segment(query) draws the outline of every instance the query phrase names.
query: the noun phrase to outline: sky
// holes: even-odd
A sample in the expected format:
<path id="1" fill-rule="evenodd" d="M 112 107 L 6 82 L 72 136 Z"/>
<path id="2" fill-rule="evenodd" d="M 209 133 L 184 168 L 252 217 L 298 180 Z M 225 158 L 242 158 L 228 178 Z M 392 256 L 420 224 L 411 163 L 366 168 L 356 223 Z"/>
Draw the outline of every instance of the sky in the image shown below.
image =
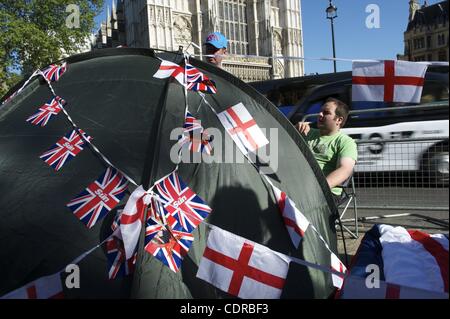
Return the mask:
<path id="1" fill-rule="evenodd" d="M 397 54 L 403 54 L 404 49 L 403 34 L 407 27 L 409 11 L 409 0 L 333 0 L 333 4 L 337 7 L 337 17 L 334 22 L 336 57 L 346 59 L 396 59 Z M 333 61 L 312 61 L 307 58 L 332 57 L 332 42 L 330 20 L 326 19 L 325 9 L 329 6 L 328 0 L 301 0 L 305 66 L 305 74 L 333 72 Z M 379 10 L 380 23 L 379 28 L 366 28 L 366 20 L 371 13 L 366 11 L 366 7 L 372 4 L 378 6 Z M 337 71 L 351 70 L 351 62 L 337 62 Z M 104 11 L 95 21 L 98 29 L 101 21 L 105 18 L 106 5 L 111 6 L 111 0 L 105 0 Z M 439 0 L 428 0 L 429 5 L 439 2 Z M 418 0 L 421 5 L 423 0 Z"/>
<path id="2" fill-rule="evenodd" d="M 337 17 L 334 21 L 335 44 L 336 50 L 336 58 L 351 59 L 396 59 L 397 54 L 403 54 L 404 49 L 403 34 L 407 27 L 409 12 L 408 0 L 332 0 L 333 4 L 337 7 Z M 328 0 L 301 0 L 304 49 L 304 58 L 333 57 L 330 20 L 326 18 L 325 10 L 329 4 Z M 305 74 L 333 72 L 333 61 L 311 61 L 305 60 Z M 371 4 L 379 6 L 380 28 L 366 28 L 366 20 L 371 13 L 366 11 L 366 7 Z M 337 62 L 337 71 L 351 70 L 351 62 Z M 428 1 L 429 5 L 440 1 Z"/>

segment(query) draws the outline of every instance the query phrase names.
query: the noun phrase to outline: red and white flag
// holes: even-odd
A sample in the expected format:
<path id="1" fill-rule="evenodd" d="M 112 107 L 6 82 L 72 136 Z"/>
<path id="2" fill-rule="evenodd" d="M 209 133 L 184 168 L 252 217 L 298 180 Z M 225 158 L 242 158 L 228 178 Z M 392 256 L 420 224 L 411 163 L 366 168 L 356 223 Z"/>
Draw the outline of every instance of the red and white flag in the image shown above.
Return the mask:
<path id="1" fill-rule="evenodd" d="M 331 269 L 338 272 L 345 274 L 347 270 L 345 266 L 334 253 L 331 253 Z M 335 274 L 332 274 L 332 279 L 334 287 L 341 289 L 342 286 L 344 281 L 344 275 L 340 276 Z"/>
<path id="2" fill-rule="evenodd" d="M 174 77 L 180 84 L 184 85 L 185 81 L 185 76 L 184 67 L 172 62 L 164 60 L 162 60 L 160 66 L 158 70 L 153 76 L 153 77 L 162 79 L 170 77 Z"/>
<path id="3" fill-rule="evenodd" d="M 306 217 L 296 208 L 295 204 L 285 193 L 274 186 L 272 186 L 274 191 L 279 209 L 292 241 L 297 249 L 310 223 Z"/>
<path id="4" fill-rule="evenodd" d="M 383 269 L 386 281 L 393 284 L 443 293 L 448 293 L 449 289 L 449 268 L 448 239 L 443 235 L 430 235 L 424 232 L 407 230 L 402 227 L 393 227 L 389 225 L 379 225 L 380 236 L 380 242 L 382 246 Z"/>
<path id="5" fill-rule="evenodd" d="M 449 297 L 448 293 L 437 292 L 428 290 L 413 288 L 405 286 L 401 286 L 383 281 L 379 280 L 379 287 L 375 287 L 369 288 L 366 282 L 366 278 L 354 276 L 350 276 L 346 278 L 343 289 L 340 293 L 340 299 L 448 299 Z"/>
<path id="6" fill-rule="evenodd" d="M 219 119 L 236 144 L 245 156 L 250 152 L 254 152 L 261 147 L 269 143 L 269 142 L 262 131 L 257 124 L 253 117 L 242 103 L 239 103 L 218 114 Z"/>
<path id="7" fill-rule="evenodd" d="M 125 254 L 127 260 L 133 257 L 134 252 L 139 239 L 140 233 L 142 228 L 145 210 L 149 204 L 151 199 L 151 195 L 147 194 L 143 187 L 139 185 L 130 196 L 124 208 L 120 218 L 120 231 L 124 246 Z"/>
<path id="8" fill-rule="evenodd" d="M 64 297 L 62 283 L 61 284 L 60 272 L 49 276 L 42 277 L 28 284 L 5 295 L 0 298 L 1 299 L 61 299 Z"/>
<path id="9" fill-rule="evenodd" d="M 352 101 L 396 102 L 409 103 L 418 103 L 420 102 L 427 65 L 422 63 L 403 61 L 393 61 L 388 60 L 380 62 L 353 62 L 352 71 Z"/>
<path id="10" fill-rule="evenodd" d="M 223 291 L 243 299 L 276 299 L 280 298 L 285 282 L 289 266 L 289 261 L 280 254 L 273 251 L 268 248 L 216 227 L 214 227 L 209 234 L 207 244 L 197 272 L 197 277 L 206 281 Z"/>

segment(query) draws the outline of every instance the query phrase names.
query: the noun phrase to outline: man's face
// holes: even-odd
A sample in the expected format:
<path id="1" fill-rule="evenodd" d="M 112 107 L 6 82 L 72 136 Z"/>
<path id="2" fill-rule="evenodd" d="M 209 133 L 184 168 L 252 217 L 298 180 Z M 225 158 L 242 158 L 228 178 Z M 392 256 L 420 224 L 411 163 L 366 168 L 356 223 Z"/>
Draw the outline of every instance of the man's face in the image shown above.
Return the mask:
<path id="1" fill-rule="evenodd" d="M 342 117 L 338 117 L 335 112 L 337 107 L 335 103 L 333 102 L 326 102 L 322 107 L 318 117 L 318 122 L 317 124 L 319 129 L 322 128 L 326 129 L 330 131 L 334 131 L 335 129 L 339 129 L 343 119 Z"/>
<path id="2" fill-rule="evenodd" d="M 210 44 L 206 44 L 206 49 L 205 54 L 208 55 L 216 55 L 213 57 L 207 57 L 207 61 L 210 63 L 220 67 L 223 59 L 223 55 L 226 53 L 226 49 L 223 48 L 219 49 L 218 49 L 214 46 Z"/>

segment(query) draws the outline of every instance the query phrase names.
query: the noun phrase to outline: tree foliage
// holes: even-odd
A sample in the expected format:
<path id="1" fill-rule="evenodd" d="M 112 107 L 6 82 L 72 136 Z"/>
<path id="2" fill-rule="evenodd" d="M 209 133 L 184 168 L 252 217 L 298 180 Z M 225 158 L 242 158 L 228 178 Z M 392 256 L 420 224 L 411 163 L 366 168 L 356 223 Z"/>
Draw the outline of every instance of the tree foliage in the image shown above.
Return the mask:
<path id="1" fill-rule="evenodd" d="M 62 58 L 64 53 L 70 55 L 76 52 L 85 44 L 94 27 L 94 17 L 100 13 L 104 0 L 1 0 L 0 6 L 0 97 L 4 95 L 8 89 L 20 79 L 17 73 L 26 74 Z M 69 5 L 76 5 L 79 9 L 79 27 L 65 23 L 73 21 Z"/>

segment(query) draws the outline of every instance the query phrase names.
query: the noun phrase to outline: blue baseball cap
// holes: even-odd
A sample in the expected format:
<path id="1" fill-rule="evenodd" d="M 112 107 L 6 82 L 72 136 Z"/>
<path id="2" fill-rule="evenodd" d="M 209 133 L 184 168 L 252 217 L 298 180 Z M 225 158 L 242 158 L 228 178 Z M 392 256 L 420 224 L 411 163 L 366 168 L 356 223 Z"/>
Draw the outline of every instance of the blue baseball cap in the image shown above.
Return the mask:
<path id="1" fill-rule="evenodd" d="M 217 48 L 217 49 L 226 48 L 227 48 L 227 44 L 228 40 L 227 39 L 222 33 L 218 32 L 213 32 L 215 33 L 211 33 L 207 36 L 206 41 L 204 44 L 210 44 Z"/>

